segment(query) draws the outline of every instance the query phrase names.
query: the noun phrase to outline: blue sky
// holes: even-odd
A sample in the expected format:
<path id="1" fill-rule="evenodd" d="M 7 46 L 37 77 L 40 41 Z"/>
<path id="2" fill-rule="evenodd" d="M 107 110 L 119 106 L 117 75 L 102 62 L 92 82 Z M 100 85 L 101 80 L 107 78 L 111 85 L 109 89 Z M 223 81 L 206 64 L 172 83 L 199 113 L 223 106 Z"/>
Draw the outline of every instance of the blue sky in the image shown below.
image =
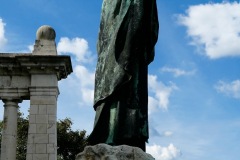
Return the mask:
<path id="1" fill-rule="evenodd" d="M 150 138 L 147 147 L 147 152 L 152 154 L 158 160 L 237 160 L 240 156 L 240 74 L 240 5 L 238 1 L 200 0 L 189 1 L 185 0 L 179 1 L 175 0 L 157 0 L 160 26 L 159 39 L 155 48 L 156 52 L 155 61 L 149 65 L 149 114 Z M 1 1 L 0 10 L 0 52 L 30 52 L 34 43 L 37 29 L 41 26 L 46 24 L 52 26 L 57 33 L 56 42 L 59 55 L 67 54 L 71 56 L 74 72 L 66 79 L 59 82 L 60 93 L 58 100 L 58 120 L 69 116 L 74 124 L 74 129 L 87 130 L 88 135 L 91 132 L 95 113 L 92 107 L 93 99 L 94 74 L 97 57 L 96 44 L 98 33 L 102 0 L 84 1 L 72 0 L 68 1 L 46 0 L 37 1 L 23 0 Z M 21 110 L 26 115 L 30 103 L 27 101 L 20 104 Z M 3 107 L 0 107 L 0 114 L 3 115 Z"/>

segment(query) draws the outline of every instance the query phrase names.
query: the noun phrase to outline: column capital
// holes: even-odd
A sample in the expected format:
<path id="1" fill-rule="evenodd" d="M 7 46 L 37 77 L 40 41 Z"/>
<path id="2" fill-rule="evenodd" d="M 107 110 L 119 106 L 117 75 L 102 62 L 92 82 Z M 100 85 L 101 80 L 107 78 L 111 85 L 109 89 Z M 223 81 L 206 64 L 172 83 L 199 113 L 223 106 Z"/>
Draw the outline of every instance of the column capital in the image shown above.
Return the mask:
<path id="1" fill-rule="evenodd" d="M 4 107 L 9 106 L 9 105 L 12 106 L 12 105 L 18 107 L 18 103 L 21 103 L 22 101 L 22 99 L 21 98 L 13 97 L 6 97 L 2 98 L 3 103 L 5 104 Z"/>
<path id="2" fill-rule="evenodd" d="M 18 99 L 29 100 L 30 98 L 29 89 L 28 89 L 29 87 L 28 86 L 23 88 L 15 87 L 16 86 L 11 86 L 9 87 L 0 87 L 0 99 Z"/>

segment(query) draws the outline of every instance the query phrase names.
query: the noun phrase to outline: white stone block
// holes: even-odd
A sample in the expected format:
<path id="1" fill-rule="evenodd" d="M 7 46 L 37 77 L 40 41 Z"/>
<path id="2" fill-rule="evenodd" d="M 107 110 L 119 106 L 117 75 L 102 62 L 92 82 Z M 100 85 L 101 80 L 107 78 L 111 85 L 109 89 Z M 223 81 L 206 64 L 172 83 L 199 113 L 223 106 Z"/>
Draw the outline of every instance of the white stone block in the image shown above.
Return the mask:
<path id="1" fill-rule="evenodd" d="M 33 154 L 27 154 L 26 156 L 26 160 L 33 160 Z"/>
<path id="2" fill-rule="evenodd" d="M 49 159 L 47 160 L 56 160 L 57 158 L 56 154 L 49 154 Z"/>
<path id="3" fill-rule="evenodd" d="M 48 121 L 51 125 L 51 123 L 56 123 L 57 119 L 56 115 L 48 115 Z"/>
<path id="4" fill-rule="evenodd" d="M 36 124 L 30 124 L 29 127 L 28 133 L 37 133 L 37 129 Z"/>
<path id="5" fill-rule="evenodd" d="M 27 88 L 29 87 L 31 82 L 30 83 L 31 79 L 30 81 L 31 77 L 29 76 L 12 76 L 11 83 L 11 87 L 23 88 Z"/>
<path id="6" fill-rule="evenodd" d="M 47 133 L 47 124 L 36 124 L 36 130 L 37 132 L 35 133 Z"/>
<path id="7" fill-rule="evenodd" d="M 29 124 L 34 123 L 36 123 L 36 115 L 29 115 Z"/>
<path id="8" fill-rule="evenodd" d="M 27 154 L 30 154 L 35 153 L 35 144 L 28 144 L 27 147 Z"/>
<path id="9" fill-rule="evenodd" d="M 49 142 L 48 139 L 48 134 L 35 134 L 34 141 L 33 143 L 38 144 L 47 144 Z"/>
<path id="10" fill-rule="evenodd" d="M 54 134 L 49 134 L 49 144 L 57 144 L 57 142 L 56 133 Z"/>
<path id="11" fill-rule="evenodd" d="M 33 156 L 33 160 L 48 160 L 48 154 L 34 154 Z"/>
<path id="12" fill-rule="evenodd" d="M 56 105 L 47 105 L 47 114 L 50 115 L 56 115 L 57 109 Z"/>
<path id="13" fill-rule="evenodd" d="M 52 153 L 53 155 L 56 151 L 56 150 L 57 146 L 56 148 L 54 144 L 47 144 L 47 153 Z"/>
<path id="14" fill-rule="evenodd" d="M 46 154 L 47 152 L 47 145 L 45 144 L 36 144 L 36 152 L 34 153 L 38 153 L 36 154 L 41 153 Z"/>
<path id="15" fill-rule="evenodd" d="M 55 87 L 33 87 L 29 88 L 30 92 L 30 95 L 33 96 L 52 96 L 56 98 L 59 94 L 59 92 L 58 88 L 54 86 Z"/>
<path id="16" fill-rule="evenodd" d="M 46 114 L 47 112 L 47 106 L 45 105 L 39 105 L 39 114 Z"/>
<path id="17" fill-rule="evenodd" d="M 32 105 L 31 103 L 30 110 L 30 115 L 34 114 L 38 114 L 38 105 Z"/>
<path id="18" fill-rule="evenodd" d="M 50 133 L 55 134 L 56 132 L 56 123 L 51 123 L 53 124 L 48 124 L 47 134 L 48 133 Z"/>
<path id="19" fill-rule="evenodd" d="M 37 104 L 46 105 L 51 105 L 51 104 L 55 105 L 57 104 L 57 100 L 56 96 L 31 96 L 31 104 L 34 105 L 39 105 Z"/>
<path id="20" fill-rule="evenodd" d="M 34 140 L 35 134 L 33 134 L 29 133 L 28 136 L 28 144 L 30 144 L 34 143 Z"/>
<path id="21" fill-rule="evenodd" d="M 35 42 L 33 53 L 33 55 L 57 55 L 56 44 L 54 40 L 49 40 L 45 38 L 46 39 L 37 39 Z M 40 34 L 43 35 L 43 33 Z"/>
<path id="22" fill-rule="evenodd" d="M 39 123 L 43 123 L 47 124 L 48 122 L 48 116 L 46 115 L 36 115 L 36 123 L 38 124 Z"/>
<path id="23" fill-rule="evenodd" d="M 58 85 L 58 80 L 56 75 L 55 74 L 51 75 L 46 74 L 44 75 L 32 75 L 31 86 L 48 87 L 57 87 Z"/>

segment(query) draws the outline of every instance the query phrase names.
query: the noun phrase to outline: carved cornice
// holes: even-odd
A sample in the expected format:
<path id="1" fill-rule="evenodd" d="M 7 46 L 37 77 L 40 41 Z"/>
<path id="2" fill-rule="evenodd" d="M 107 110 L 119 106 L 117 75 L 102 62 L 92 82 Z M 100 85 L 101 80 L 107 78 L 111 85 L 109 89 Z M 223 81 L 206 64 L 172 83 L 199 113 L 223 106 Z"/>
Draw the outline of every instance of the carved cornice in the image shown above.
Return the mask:
<path id="1" fill-rule="evenodd" d="M 66 78 L 73 71 L 72 68 L 70 56 L 62 55 L 42 55 L 22 54 L 10 54 L 0 53 L 0 76 L 9 75 L 20 75 L 43 74 L 56 74 L 59 80 Z"/>

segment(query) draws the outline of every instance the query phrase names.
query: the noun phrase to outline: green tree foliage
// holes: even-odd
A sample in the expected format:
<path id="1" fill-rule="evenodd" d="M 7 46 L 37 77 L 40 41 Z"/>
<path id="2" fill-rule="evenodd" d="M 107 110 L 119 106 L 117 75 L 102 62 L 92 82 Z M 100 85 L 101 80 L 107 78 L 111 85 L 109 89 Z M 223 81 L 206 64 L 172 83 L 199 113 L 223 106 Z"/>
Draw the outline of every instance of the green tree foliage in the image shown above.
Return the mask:
<path id="1" fill-rule="evenodd" d="M 18 112 L 18 117 L 17 134 L 17 152 L 16 154 L 17 160 L 24 160 L 26 159 L 27 145 L 28 128 L 29 124 L 28 118 L 24 118 L 24 115 L 22 113 Z"/>
<path id="2" fill-rule="evenodd" d="M 65 118 L 65 119 L 57 121 L 57 132 L 58 160 L 75 160 L 75 156 L 79 153 L 83 151 L 84 147 L 87 145 L 86 138 L 87 138 L 85 130 L 81 131 L 78 130 L 74 131 L 72 129 L 72 124 L 73 124 L 70 118 Z M 28 129 L 29 123 L 28 118 L 25 118 L 22 113 L 18 112 L 18 126 L 17 130 L 18 134 L 17 141 L 17 160 L 26 160 L 27 142 Z M 0 142 L 2 139 L 3 121 L 0 121 Z"/>
<path id="3" fill-rule="evenodd" d="M 71 129 L 72 123 L 72 121 L 68 118 L 63 119 L 65 120 L 59 120 L 57 124 L 57 129 L 58 137 L 57 135 L 58 153 L 58 160 L 75 160 L 75 156 L 82 151 L 87 144 L 86 139 L 86 131 L 74 131 Z"/>

